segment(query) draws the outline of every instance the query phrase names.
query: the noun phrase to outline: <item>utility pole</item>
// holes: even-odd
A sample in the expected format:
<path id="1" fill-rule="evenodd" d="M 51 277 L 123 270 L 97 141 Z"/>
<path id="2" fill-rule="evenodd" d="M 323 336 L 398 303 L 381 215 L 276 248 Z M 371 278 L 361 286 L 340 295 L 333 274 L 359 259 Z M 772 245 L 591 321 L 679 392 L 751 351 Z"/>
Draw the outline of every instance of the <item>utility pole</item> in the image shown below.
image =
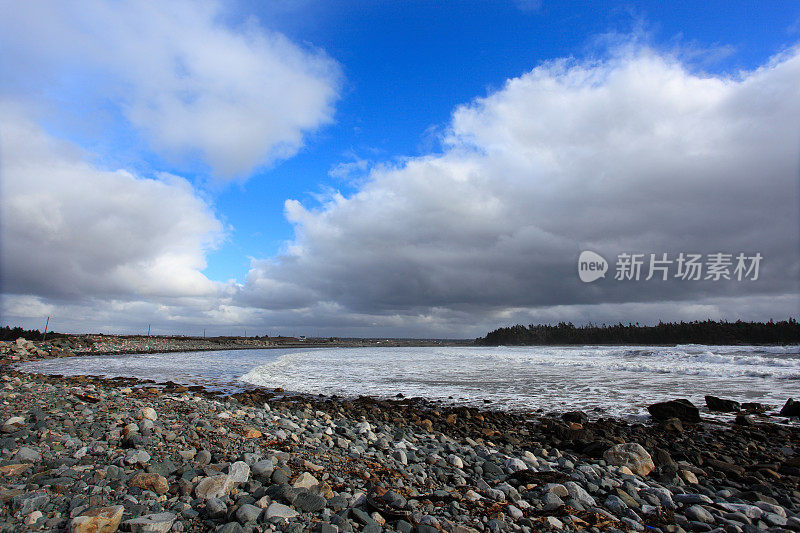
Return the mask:
<path id="1" fill-rule="evenodd" d="M 44 330 L 43 337 L 42 341 L 44 342 L 46 338 L 46 335 L 49 324 L 49 319 L 50 317 L 48 315 L 46 322 L 46 324 Z"/>
<path id="2" fill-rule="evenodd" d="M 151 326 L 152 325 L 148 324 L 148 330 L 147 335 L 148 339 L 150 336 L 150 332 Z"/>
<path id="3" fill-rule="evenodd" d="M 206 331 L 204 328 L 203 333 L 203 337 L 205 340 L 206 336 Z"/>

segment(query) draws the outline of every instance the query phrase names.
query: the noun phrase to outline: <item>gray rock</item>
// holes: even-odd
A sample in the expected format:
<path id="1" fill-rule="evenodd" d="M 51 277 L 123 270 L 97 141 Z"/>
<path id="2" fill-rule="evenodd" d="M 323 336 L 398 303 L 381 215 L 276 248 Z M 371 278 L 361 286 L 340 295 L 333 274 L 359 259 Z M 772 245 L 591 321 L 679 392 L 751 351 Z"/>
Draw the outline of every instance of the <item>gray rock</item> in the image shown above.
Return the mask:
<path id="1" fill-rule="evenodd" d="M 543 510 L 547 511 L 551 511 L 559 508 L 565 505 L 562 499 L 554 493 L 550 492 L 546 492 L 542 498 Z"/>
<path id="2" fill-rule="evenodd" d="M 584 505 L 591 506 L 596 506 L 596 502 L 592 496 L 588 494 L 584 488 L 572 481 L 563 483 L 567 489 L 570 496 Z"/>
<path id="3" fill-rule="evenodd" d="M 711 524 L 715 523 L 715 519 L 711 513 L 703 507 L 699 505 L 692 505 L 683 512 L 684 516 L 691 521 L 695 521 L 702 522 L 707 524 Z"/>
<path id="4" fill-rule="evenodd" d="M 33 492 L 20 495 L 14 496 L 12 500 L 12 506 L 15 511 L 19 511 L 23 514 L 28 514 L 34 511 L 42 509 L 45 506 L 50 502 L 50 498 L 45 492 Z"/>
<path id="5" fill-rule="evenodd" d="M 203 466 L 208 465 L 211 461 L 211 453 L 206 450 L 200 450 L 195 456 L 195 461 L 198 465 Z"/>
<path id="6" fill-rule="evenodd" d="M 688 505 L 701 504 L 710 504 L 714 502 L 709 497 L 702 494 L 675 494 L 672 496 L 675 502 Z"/>
<path id="7" fill-rule="evenodd" d="M 41 461 L 42 457 L 41 453 L 37 450 L 28 446 L 22 446 L 13 457 L 14 462 L 23 463 L 37 463 Z"/>
<path id="8" fill-rule="evenodd" d="M 551 516 L 545 517 L 545 525 L 552 529 L 560 530 L 563 529 L 564 525 L 558 518 Z"/>
<path id="9" fill-rule="evenodd" d="M 289 519 L 297 517 L 299 514 L 298 512 L 285 505 L 278 503 L 274 502 L 267 507 L 265 514 L 268 521 L 274 518 Z"/>
<path id="10" fill-rule="evenodd" d="M 606 499 L 604 503 L 605 507 L 613 513 L 617 515 L 622 515 L 624 510 L 628 508 L 628 506 L 618 496 L 614 495 L 609 495 Z"/>
<path id="11" fill-rule="evenodd" d="M 293 503 L 294 507 L 303 512 L 316 512 L 325 508 L 327 502 L 325 498 L 321 496 L 305 490 L 302 490 L 297 493 Z"/>
<path id="12" fill-rule="evenodd" d="M 236 518 L 240 523 L 244 524 L 250 522 L 256 522 L 261 514 L 262 513 L 262 509 L 251 504 L 243 504 L 237 509 L 235 514 Z"/>
<path id="13" fill-rule="evenodd" d="M 235 522 L 232 522 L 224 524 L 216 529 L 216 533 L 244 533 L 244 531 L 239 523 Z"/>
<path id="14" fill-rule="evenodd" d="M 510 517 L 516 520 L 517 519 L 522 518 L 524 515 L 522 511 L 514 505 L 510 505 L 507 507 L 507 511 Z"/>
<path id="15" fill-rule="evenodd" d="M 268 459 L 256 462 L 252 465 L 251 470 L 252 475 L 257 478 L 264 479 L 269 479 L 274 471 L 274 466 L 272 461 Z"/>
<path id="16" fill-rule="evenodd" d="M 327 522 L 323 522 L 319 524 L 316 533 L 339 533 L 339 528 L 335 525 Z"/>
<path id="17" fill-rule="evenodd" d="M 208 516 L 213 519 L 220 518 L 225 516 L 227 512 L 227 506 L 221 499 L 214 497 L 206 500 L 206 505 L 205 509 Z"/>
<path id="18" fill-rule="evenodd" d="M 787 519 L 775 513 L 766 512 L 762 519 L 769 525 L 773 527 L 782 527 L 787 525 Z"/>
<path id="19" fill-rule="evenodd" d="M 512 473 L 523 470 L 527 470 L 528 466 L 521 460 L 516 458 L 510 458 L 505 461 L 505 469 Z"/>

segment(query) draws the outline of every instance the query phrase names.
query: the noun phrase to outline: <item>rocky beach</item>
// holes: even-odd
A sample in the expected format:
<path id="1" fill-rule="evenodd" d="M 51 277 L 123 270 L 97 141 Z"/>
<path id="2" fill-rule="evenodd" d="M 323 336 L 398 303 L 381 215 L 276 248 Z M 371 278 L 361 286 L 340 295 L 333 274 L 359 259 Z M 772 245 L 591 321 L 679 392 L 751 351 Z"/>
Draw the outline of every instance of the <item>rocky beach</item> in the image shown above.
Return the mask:
<path id="1" fill-rule="evenodd" d="M 441 406 L 416 397 L 389 399 L 288 396 L 283 391 L 258 388 L 226 395 L 195 386 L 82 376 L 61 377 L 20 373 L 12 365 L 26 360 L 113 351 L 116 340 L 106 339 L 106 344 L 89 349 L 72 341 L 2 343 L 3 374 L 0 389 L 0 494 L 2 531 L 271 531 L 445 533 L 561 531 L 800 531 L 800 446 L 799 405 L 789 402 L 780 413 L 764 412 L 760 405 L 707 397 L 708 408 L 729 413 L 725 419 L 706 419 L 689 401 L 654 404 L 647 424 L 611 418 L 591 419 L 582 411 L 544 414 L 494 411 L 456 405 Z M 168 350 L 167 341 L 152 349 Z"/>

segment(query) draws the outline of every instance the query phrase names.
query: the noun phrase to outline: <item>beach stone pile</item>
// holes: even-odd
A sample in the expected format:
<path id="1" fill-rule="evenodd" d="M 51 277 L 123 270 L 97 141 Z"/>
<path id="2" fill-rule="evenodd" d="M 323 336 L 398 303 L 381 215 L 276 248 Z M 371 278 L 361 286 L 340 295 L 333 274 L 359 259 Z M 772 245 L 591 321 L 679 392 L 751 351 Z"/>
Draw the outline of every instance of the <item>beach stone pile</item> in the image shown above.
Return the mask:
<path id="1" fill-rule="evenodd" d="M 330 398 L 287 398 L 254 391 L 225 397 L 196 387 L 83 377 L 65 378 L 21 374 L 8 370 L 0 382 L 0 531 L 148 532 L 189 531 L 313 532 L 490 533 L 549 531 L 723 531 L 727 532 L 800 531 L 800 437 L 797 426 L 758 421 L 751 425 L 694 423 L 673 417 L 647 426 L 608 419 L 591 422 L 584 413 L 533 417 L 463 408 L 447 409 L 412 400 L 385 402 L 364 398 L 355 402 Z"/>

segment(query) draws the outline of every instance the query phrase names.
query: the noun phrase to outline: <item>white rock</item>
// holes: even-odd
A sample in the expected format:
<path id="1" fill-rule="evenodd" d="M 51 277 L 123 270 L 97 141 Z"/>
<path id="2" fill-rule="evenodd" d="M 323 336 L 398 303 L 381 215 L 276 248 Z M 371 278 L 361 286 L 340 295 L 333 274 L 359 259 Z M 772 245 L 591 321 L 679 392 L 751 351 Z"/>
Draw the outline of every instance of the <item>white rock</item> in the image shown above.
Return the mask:
<path id="1" fill-rule="evenodd" d="M 508 458 L 505 462 L 505 468 L 509 470 L 513 473 L 518 471 L 527 470 L 528 466 L 522 460 L 515 458 Z"/>
<path id="2" fill-rule="evenodd" d="M 195 493 L 196 497 L 205 499 L 216 498 L 222 498 L 230 494 L 235 482 L 227 475 L 222 474 L 204 478 L 199 482 L 195 488 Z"/>
<path id="3" fill-rule="evenodd" d="M 35 510 L 26 516 L 24 522 L 27 525 L 31 525 L 36 523 L 43 515 L 41 511 Z"/>
<path id="4" fill-rule="evenodd" d="M 551 516 L 549 516 L 545 518 L 545 524 L 549 527 L 553 529 L 559 529 L 557 530 L 563 529 L 563 524 L 558 518 Z"/>
<path id="5" fill-rule="evenodd" d="M 168 533 L 171 529 L 177 517 L 175 514 L 168 512 L 153 514 L 142 516 L 123 522 L 132 533 Z"/>
<path id="6" fill-rule="evenodd" d="M 153 421 L 157 420 L 157 413 L 152 407 L 146 407 L 141 409 L 137 412 L 136 417 L 139 420 L 145 419 L 148 420 Z"/>
<path id="7" fill-rule="evenodd" d="M 293 484 L 293 488 L 301 488 L 310 489 L 315 486 L 319 485 L 319 482 L 314 476 L 307 472 L 304 472 L 296 478 Z"/>
<path id="8" fill-rule="evenodd" d="M 233 462 L 229 467 L 228 474 L 232 481 L 239 483 L 243 483 L 247 482 L 250 476 L 250 468 L 245 462 L 241 461 Z"/>
<path id="9" fill-rule="evenodd" d="M 456 468 L 463 469 L 464 465 L 463 460 L 459 457 L 456 455 L 452 454 L 448 456 L 447 461 L 448 463 Z"/>
<path id="10" fill-rule="evenodd" d="M 11 433 L 16 431 L 20 429 L 25 426 L 25 419 L 17 416 L 9 418 L 2 426 L 2 431 L 6 433 Z"/>
<path id="11" fill-rule="evenodd" d="M 610 464 L 622 467 L 623 466 L 627 467 L 634 473 L 640 476 L 647 476 L 655 467 L 652 459 L 648 452 L 638 443 L 627 443 L 615 445 L 604 453 L 604 459 Z"/>

